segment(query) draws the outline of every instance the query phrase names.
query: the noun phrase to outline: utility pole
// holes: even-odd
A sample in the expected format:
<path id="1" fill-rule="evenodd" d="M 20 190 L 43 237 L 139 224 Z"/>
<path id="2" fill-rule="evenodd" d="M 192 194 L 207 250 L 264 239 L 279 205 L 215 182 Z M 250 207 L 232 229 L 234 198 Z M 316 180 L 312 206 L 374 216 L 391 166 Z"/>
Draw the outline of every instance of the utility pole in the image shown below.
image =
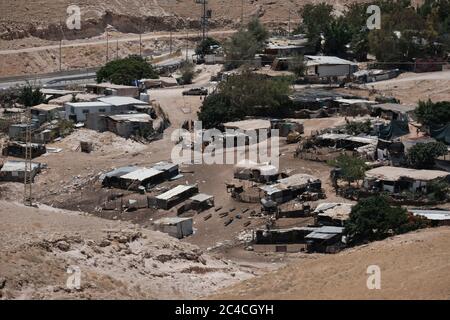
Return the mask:
<path id="1" fill-rule="evenodd" d="M 244 28 L 244 0 L 241 0 L 241 28 Z"/>
<path id="2" fill-rule="evenodd" d="M 139 35 L 139 54 L 142 58 L 142 28 L 141 31 Z"/>
<path id="3" fill-rule="evenodd" d="M 188 52 L 189 36 L 189 32 L 190 31 L 186 30 L 186 60 L 188 63 Z"/>
<path id="4" fill-rule="evenodd" d="M 108 30 L 106 27 L 106 63 L 108 63 L 109 59 L 109 37 Z"/>
<path id="5" fill-rule="evenodd" d="M 62 71 L 62 39 L 60 39 L 59 46 L 59 71 Z"/>
<path id="6" fill-rule="evenodd" d="M 170 54 L 172 54 L 172 29 L 170 29 Z"/>
<path id="7" fill-rule="evenodd" d="M 206 39 L 207 27 L 208 14 L 207 13 L 207 0 L 196 0 L 197 5 L 198 4 L 202 4 L 202 15 L 201 19 L 202 33 L 202 41 L 204 41 Z"/>
<path id="8" fill-rule="evenodd" d="M 60 27 L 61 35 L 59 45 L 59 71 L 62 71 L 62 41 L 64 37 L 64 33 L 61 20 L 60 21 Z"/>
<path id="9" fill-rule="evenodd" d="M 26 113 L 26 119 L 25 142 L 25 156 L 24 179 L 24 195 L 23 201 L 26 206 L 33 206 L 32 191 L 32 184 L 33 176 L 32 178 L 33 172 L 32 165 L 32 161 L 31 128 L 32 121 L 31 120 L 31 111 L 29 108 Z"/>
<path id="10" fill-rule="evenodd" d="M 116 43 L 116 60 L 120 59 L 119 58 L 119 41 L 117 38 Z"/>
<path id="11" fill-rule="evenodd" d="M 288 27 L 288 36 L 290 36 L 291 32 L 291 11 L 289 8 L 289 12 Z"/>

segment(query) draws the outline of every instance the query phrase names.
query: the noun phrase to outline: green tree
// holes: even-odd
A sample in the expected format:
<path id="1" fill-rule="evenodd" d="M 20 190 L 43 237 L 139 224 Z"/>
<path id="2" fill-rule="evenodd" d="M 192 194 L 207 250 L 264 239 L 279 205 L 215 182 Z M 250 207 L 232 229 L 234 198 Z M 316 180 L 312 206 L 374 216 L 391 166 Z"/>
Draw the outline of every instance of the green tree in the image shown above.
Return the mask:
<path id="1" fill-rule="evenodd" d="M 345 223 L 345 229 L 344 231 L 350 244 L 354 244 L 369 241 L 381 240 L 391 235 L 401 233 L 407 230 L 408 218 L 408 214 L 406 210 L 400 207 L 391 206 L 385 196 L 374 196 L 359 201 L 352 209 L 349 218 Z"/>
<path id="2" fill-rule="evenodd" d="M 247 28 L 248 32 L 252 35 L 260 47 L 262 46 L 269 36 L 269 32 L 267 30 L 262 24 L 258 18 L 254 18 L 248 23 Z"/>
<path id="3" fill-rule="evenodd" d="M 195 51 L 196 54 L 199 55 L 211 54 L 212 53 L 211 46 L 216 46 L 216 45 L 220 46 L 220 42 L 213 38 L 209 37 L 208 37 L 204 40 L 202 40 L 196 48 Z"/>
<path id="4" fill-rule="evenodd" d="M 255 74 L 245 70 L 242 74 L 230 76 L 227 80 L 219 84 L 216 92 L 208 96 L 204 101 L 198 114 L 199 120 L 203 121 L 203 126 L 206 128 L 216 127 L 222 123 L 229 121 L 233 121 L 242 119 L 247 116 L 283 116 L 290 108 L 290 102 L 288 95 L 290 92 L 290 83 L 286 80 L 282 79 L 274 80 L 259 74 Z"/>
<path id="5" fill-rule="evenodd" d="M 225 65 L 225 69 L 229 70 L 234 69 L 246 64 L 250 64 L 253 62 L 255 55 L 258 51 L 260 46 L 252 34 L 244 30 L 241 30 L 236 33 L 232 35 L 230 39 L 225 43 L 224 50 L 226 57 Z"/>
<path id="6" fill-rule="evenodd" d="M 324 34 L 324 38 L 323 53 L 327 55 L 334 55 L 342 57 L 346 56 L 347 50 L 347 46 L 350 42 L 352 38 L 352 35 L 344 18 L 339 18 L 332 21 L 325 27 Z"/>
<path id="7" fill-rule="evenodd" d="M 407 159 L 409 166 L 419 169 L 429 169 L 434 167 L 436 158 L 447 154 L 447 147 L 444 143 L 440 142 L 432 142 L 428 143 L 419 143 L 410 148 L 407 154 Z"/>
<path id="8" fill-rule="evenodd" d="M 304 60 L 304 56 L 302 55 L 296 55 L 292 57 L 292 58 L 289 62 L 289 67 L 288 65 L 289 71 L 290 71 L 294 73 L 297 77 L 301 77 L 305 76 L 306 70 L 306 64 Z"/>
<path id="9" fill-rule="evenodd" d="M 338 178 L 348 182 L 349 186 L 353 182 L 358 181 L 364 178 L 364 174 L 367 169 L 367 167 L 364 160 L 344 154 L 340 155 L 334 160 L 327 162 L 331 165 L 336 167 L 340 169 Z"/>
<path id="10" fill-rule="evenodd" d="M 126 58 L 116 60 L 109 62 L 99 70 L 97 72 L 97 82 L 100 83 L 106 81 L 116 84 L 125 85 L 131 85 L 134 80 L 138 80 L 146 78 L 150 78 L 155 79 L 159 77 L 157 73 L 153 68 L 146 60 L 141 57 L 136 55 L 133 55 Z"/>
<path id="11" fill-rule="evenodd" d="M 28 83 L 20 89 L 19 100 L 20 103 L 27 107 L 30 107 L 38 105 L 44 102 L 45 101 L 45 97 L 43 93 L 41 92 L 40 88 L 37 88 L 33 89 L 33 87 Z"/>
<path id="12" fill-rule="evenodd" d="M 195 74 L 194 67 L 194 66 L 192 63 L 188 62 L 184 62 L 181 67 L 180 69 L 181 73 L 181 77 L 183 84 L 191 84 Z"/>
<path id="13" fill-rule="evenodd" d="M 310 45 L 314 47 L 317 51 L 321 51 L 321 33 L 323 33 L 329 24 L 330 22 L 334 20 L 333 15 L 332 17 L 333 6 L 326 3 L 321 3 L 317 4 L 306 4 L 298 11 L 302 19 L 302 23 L 296 32 L 306 32 L 307 37 Z"/>
<path id="14" fill-rule="evenodd" d="M 430 100 L 426 101 L 420 101 L 417 107 L 414 112 L 419 122 L 424 125 L 434 125 L 445 124 L 450 122 L 450 101 L 445 101 L 434 103 Z"/>

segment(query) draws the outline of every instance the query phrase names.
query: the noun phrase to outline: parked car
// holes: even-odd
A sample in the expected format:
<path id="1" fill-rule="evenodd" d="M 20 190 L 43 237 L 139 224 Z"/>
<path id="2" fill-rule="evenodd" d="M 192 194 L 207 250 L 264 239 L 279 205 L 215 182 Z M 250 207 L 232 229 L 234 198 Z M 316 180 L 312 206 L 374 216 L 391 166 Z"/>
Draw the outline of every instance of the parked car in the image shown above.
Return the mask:
<path id="1" fill-rule="evenodd" d="M 200 95 L 198 96 L 204 95 L 204 96 L 208 95 L 208 90 L 206 88 L 200 87 L 202 88 L 194 88 L 187 90 L 183 91 L 182 94 L 185 95 Z"/>

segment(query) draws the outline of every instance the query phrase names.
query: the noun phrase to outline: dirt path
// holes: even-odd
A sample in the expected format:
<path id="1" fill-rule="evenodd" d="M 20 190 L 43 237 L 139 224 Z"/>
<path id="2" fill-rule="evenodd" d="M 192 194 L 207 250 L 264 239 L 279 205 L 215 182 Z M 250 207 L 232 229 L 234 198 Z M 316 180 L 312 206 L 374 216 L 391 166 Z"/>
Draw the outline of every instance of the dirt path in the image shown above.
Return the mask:
<path id="1" fill-rule="evenodd" d="M 450 299 L 450 275 L 448 271 L 450 267 L 450 227 L 442 227 L 435 229 L 429 229 L 399 236 L 352 249 L 333 255 L 312 255 L 277 271 L 239 284 L 224 290 L 220 294 L 208 297 L 216 299 L 250 299 L 254 300 L 271 299 Z M 381 273 L 381 290 L 369 290 L 366 285 L 368 276 L 367 269 L 370 265 L 376 265 L 380 267 Z"/>

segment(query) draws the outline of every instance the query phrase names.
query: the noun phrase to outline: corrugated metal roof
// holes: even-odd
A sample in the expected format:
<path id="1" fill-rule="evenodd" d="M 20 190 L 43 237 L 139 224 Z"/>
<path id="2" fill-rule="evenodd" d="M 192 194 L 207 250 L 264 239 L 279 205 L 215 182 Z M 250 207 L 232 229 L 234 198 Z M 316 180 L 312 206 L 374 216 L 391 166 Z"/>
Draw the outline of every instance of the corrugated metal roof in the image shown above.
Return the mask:
<path id="1" fill-rule="evenodd" d="M 192 222 L 192 218 L 173 217 L 166 217 L 164 218 L 159 219 L 153 223 L 155 224 L 170 225 L 174 225 L 178 224 L 182 222 L 191 220 Z"/>
<path id="2" fill-rule="evenodd" d="M 426 218 L 430 220 L 440 220 L 438 221 L 446 220 L 450 220 L 450 211 L 440 210 L 431 210 L 413 209 L 408 210 L 413 213 L 413 215 L 417 216 L 421 216 Z"/>
<path id="3" fill-rule="evenodd" d="M 156 198 L 160 200 L 168 200 L 190 189 L 196 187 L 193 185 L 179 185 L 174 188 L 164 193 L 157 196 Z"/>
<path id="4" fill-rule="evenodd" d="M 6 161 L 0 171 L 3 172 L 20 172 L 25 171 L 25 161 L 19 161 L 9 160 L 11 161 Z M 32 170 L 34 170 L 40 167 L 41 165 L 40 163 L 32 162 L 31 165 Z"/>
<path id="5" fill-rule="evenodd" d="M 353 62 L 348 60 L 342 59 L 338 57 L 334 56 L 316 56 L 306 55 L 305 58 L 306 58 L 310 61 L 306 61 L 308 66 L 317 65 L 355 65 L 357 64 Z"/>
<path id="6" fill-rule="evenodd" d="M 314 212 L 320 216 L 324 216 L 342 220 L 348 219 L 350 213 L 353 206 L 353 204 L 349 203 L 320 203 L 316 208 Z"/>
<path id="7" fill-rule="evenodd" d="M 122 176 L 121 177 L 122 179 L 133 180 L 143 181 L 144 180 L 158 175 L 164 172 L 151 168 L 140 168 L 136 170 Z"/>
<path id="8" fill-rule="evenodd" d="M 154 165 L 153 166 L 154 169 L 162 171 L 167 171 L 171 170 L 175 168 L 178 168 L 178 165 L 173 163 L 162 161 L 163 162 L 159 162 Z"/>
<path id="9" fill-rule="evenodd" d="M 148 114 L 138 113 L 134 113 L 136 114 L 123 114 L 113 115 L 109 116 L 109 118 L 115 121 L 120 121 L 139 122 L 150 122 L 152 119 L 150 115 Z"/>
<path id="10" fill-rule="evenodd" d="M 139 169 L 139 167 L 133 166 L 128 166 L 126 167 L 122 167 L 118 168 L 106 173 L 105 176 L 108 177 L 119 177 L 137 170 Z"/>
<path id="11" fill-rule="evenodd" d="M 194 195 L 194 196 L 190 198 L 190 200 L 195 201 L 202 202 L 207 201 L 214 198 L 212 197 L 214 196 L 202 193 L 198 193 L 200 194 Z"/>
<path id="12" fill-rule="evenodd" d="M 450 176 L 449 172 L 437 170 L 421 170 L 405 168 L 399 167 L 383 166 L 366 171 L 365 176 L 369 178 L 390 181 L 397 181 L 403 178 L 407 178 L 415 180 L 424 181 L 430 181 L 439 178 L 444 178 Z"/>
<path id="13" fill-rule="evenodd" d="M 111 107 L 111 104 L 99 101 L 93 101 L 89 102 L 73 102 L 75 103 L 70 102 L 65 104 L 67 105 L 74 108 L 80 108 L 99 107 Z"/>
<path id="14" fill-rule="evenodd" d="M 109 97 L 105 97 L 97 99 L 102 102 L 110 104 L 114 106 L 136 105 L 148 105 L 148 103 L 131 97 L 115 96 L 111 96 Z"/>

